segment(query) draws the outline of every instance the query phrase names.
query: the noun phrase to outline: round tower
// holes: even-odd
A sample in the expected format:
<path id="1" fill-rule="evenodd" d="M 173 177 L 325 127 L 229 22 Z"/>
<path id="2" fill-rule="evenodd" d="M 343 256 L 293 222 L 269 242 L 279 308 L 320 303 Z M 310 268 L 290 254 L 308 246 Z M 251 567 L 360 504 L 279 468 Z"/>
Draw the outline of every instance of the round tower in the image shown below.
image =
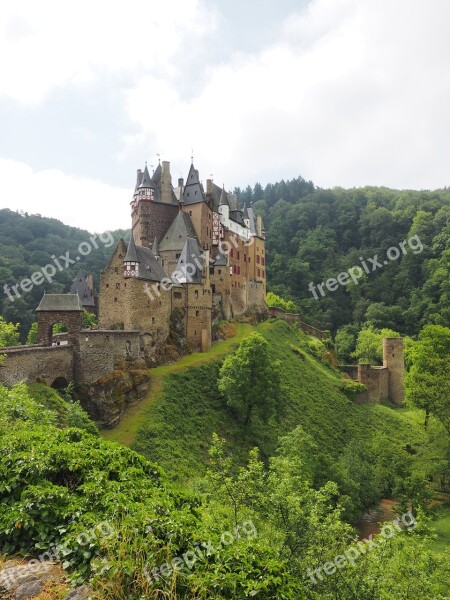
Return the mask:
<path id="1" fill-rule="evenodd" d="M 403 338 L 397 337 L 399 338 L 383 338 L 383 366 L 387 368 L 389 373 L 389 382 L 388 387 L 390 400 L 398 405 L 402 405 L 404 400 L 404 361 Z"/>

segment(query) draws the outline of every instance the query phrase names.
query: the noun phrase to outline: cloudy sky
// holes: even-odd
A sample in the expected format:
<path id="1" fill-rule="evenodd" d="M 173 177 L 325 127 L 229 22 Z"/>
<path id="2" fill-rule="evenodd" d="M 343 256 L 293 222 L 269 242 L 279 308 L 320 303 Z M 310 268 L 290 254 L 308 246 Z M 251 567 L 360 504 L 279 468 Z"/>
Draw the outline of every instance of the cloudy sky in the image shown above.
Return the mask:
<path id="1" fill-rule="evenodd" d="M 302 176 L 322 187 L 380 185 L 402 188 L 436 188 L 450 185 L 450 34 L 450 3 L 446 0 L 170 0 L 63 1 L 59 0 L 0 0 L 0 206 L 58 218 L 68 224 L 96 231 L 129 226 L 129 206 L 137 167 L 170 159 L 173 179 L 187 175 L 193 148 L 195 163 L 204 182 L 212 173 L 215 181 L 230 188 Z"/>

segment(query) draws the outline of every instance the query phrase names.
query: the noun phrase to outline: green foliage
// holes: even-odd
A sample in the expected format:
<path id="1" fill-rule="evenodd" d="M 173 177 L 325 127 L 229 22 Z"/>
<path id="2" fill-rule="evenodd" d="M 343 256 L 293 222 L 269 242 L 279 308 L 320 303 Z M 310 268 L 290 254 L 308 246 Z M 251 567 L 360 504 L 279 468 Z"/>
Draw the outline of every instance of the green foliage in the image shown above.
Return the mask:
<path id="1" fill-rule="evenodd" d="M 361 330 L 366 322 L 377 328 L 388 327 L 408 335 L 416 335 L 423 326 L 432 323 L 450 327 L 450 224 L 450 190 L 446 189 L 431 191 L 393 190 L 386 188 L 367 187 L 356 189 L 320 189 L 300 178 L 269 184 L 260 192 L 250 194 L 254 201 L 253 209 L 263 217 L 266 227 L 267 272 L 270 291 L 279 296 L 292 299 L 297 305 L 303 320 L 323 330 L 328 329 L 335 332 L 345 325 L 354 324 Z M 359 279 L 358 285 L 339 286 L 337 290 L 315 300 L 309 289 L 309 282 L 319 284 L 361 264 L 363 258 L 371 271 Z M 399 246 L 404 240 L 406 253 L 384 265 L 388 249 Z M 376 256 L 383 266 L 373 271 L 368 259 Z"/>
<path id="2" fill-rule="evenodd" d="M 268 343 L 259 333 L 255 332 L 242 341 L 236 352 L 226 358 L 221 368 L 218 384 L 218 389 L 226 396 L 228 405 L 237 411 L 238 415 L 242 418 L 245 426 L 249 425 L 253 412 L 257 412 L 263 420 L 267 420 L 273 411 L 275 403 L 281 392 L 280 383 L 278 374 L 279 364 L 271 360 Z"/>
<path id="3" fill-rule="evenodd" d="M 39 323 L 36 322 L 32 323 L 26 339 L 26 345 L 30 345 L 37 344 L 38 342 L 38 324 Z"/>
<path id="4" fill-rule="evenodd" d="M 266 296 L 266 302 L 267 306 L 271 307 L 275 307 L 279 308 L 288 313 L 293 313 L 298 314 L 298 308 L 295 303 L 291 300 L 285 300 L 279 296 L 272 292 L 268 292 Z"/>
<path id="5" fill-rule="evenodd" d="M 72 258 L 78 255 L 78 245 L 83 242 L 93 245 L 90 241 L 91 234 L 87 231 L 65 225 L 59 220 L 2 209 L 0 213 L 0 280 L 11 287 L 18 284 L 25 278 L 49 264 L 54 264 L 52 255 L 57 257 L 69 252 Z M 0 296 L 0 312 L 8 322 L 19 323 L 20 340 L 24 344 L 31 326 L 35 319 L 35 310 L 41 300 L 44 290 L 48 293 L 67 293 L 80 267 L 93 273 L 96 288 L 99 284 L 99 273 L 107 263 L 114 246 L 109 244 L 109 235 L 103 238 L 108 241 L 108 247 L 97 238 L 98 249 L 92 246 L 92 252 L 70 267 L 57 272 L 53 281 L 40 285 L 36 285 L 27 293 L 21 292 L 21 297 L 11 301 L 5 293 Z M 111 232 L 116 242 L 121 237 L 126 237 L 130 232 L 122 231 Z"/>
<path id="6" fill-rule="evenodd" d="M 366 327 L 359 332 L 355 351 L 350 355 L 355 358 L 356 358 L 358 363 L 380 364 L 382 362 L 383 352 L 383 338 L 396 337 L 401 337 L 400 334 L 387 328 L 384 328 L 380 330 L 375 329 L 372 327 Z"/>
<path id="7" fill-rule="evenodd" d="M 19 334 L 18 330 L 19 326 L 19 322 L 15 324 L 6 322 L 4 318 L 0 314 L 0 347 L 15 346 L 20 343 L 19 338 Z"/>
<path id="8" fill-rule="evenodd" d="M 413 344 L 409 354 L 409 359 L 412 365 L 406 377 L 406 399 L 416 406 L 425 410 L 427 416 L 426 425 L 429 414 L 434 414 L 442 423 L 450 434 L 450 329 L 437 325 L 431 325 L 424 328 L 419 335 L 419 340 Z"/>
<path id="9" fill-rule="evenodd" d="M 84 309 L 83 308 L 82 323 L 82 327 L 85 329 L 91 329 L 96 328 L 98 324 L 97 321 L 95 314 L 91 313 Z"/>

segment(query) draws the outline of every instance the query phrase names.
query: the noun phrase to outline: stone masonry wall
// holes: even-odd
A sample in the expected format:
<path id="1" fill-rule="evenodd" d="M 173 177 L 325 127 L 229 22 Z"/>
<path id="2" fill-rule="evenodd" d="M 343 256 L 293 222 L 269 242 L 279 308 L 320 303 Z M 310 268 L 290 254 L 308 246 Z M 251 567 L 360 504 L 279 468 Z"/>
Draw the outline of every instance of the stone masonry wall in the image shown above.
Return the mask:
<path id="1" fill-rule="evenodd" d="M 112 372 L 116 364 L 128 358 L 138 358 L 140 351 L 140 335 L 139 331 L 93 330 L 85 330 L 80 333 L 78 345 L 79 351 L 78 359 L 76 362 L 75 379 L 83 383 L 92 383 Z"/>
<path id="2" fill-rule="evenodd" d="M 74 367 L 73 352 L 73 348 L 70 344 L 63 346 L 33 346 L 2 349 L 0 353 L 6 355 L 4 366 L 0 368 L 0 382 L 8 385 L 12 385 L 21 381 L 35 382 L 38 378 L 45 381 L 48 385 L 52 385 L 55 380 L 60 377 L 64 378 L 68 383 L 73 380 Z"/>
<path id="3" fill-rule="evenodd" d="M 136 244 L 148 247 L 151 247 L 156 236 L 160 242 L 175 218 L 179 210 L 178 206 L 142 200 L 137 203 L 137 208 L 133 211 L 132 220 L 133 234 Z"/>

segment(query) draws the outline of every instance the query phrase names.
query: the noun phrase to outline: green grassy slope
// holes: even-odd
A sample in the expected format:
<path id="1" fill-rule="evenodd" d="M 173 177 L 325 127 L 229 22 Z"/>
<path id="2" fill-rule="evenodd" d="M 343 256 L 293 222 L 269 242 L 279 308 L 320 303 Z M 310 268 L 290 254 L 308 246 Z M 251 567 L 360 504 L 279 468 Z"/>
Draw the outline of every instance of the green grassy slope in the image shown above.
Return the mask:
<path id="1" fill-rule="evenodd" d="M 423 434 L 418 422 L 404 417 L 401 409 L 376 404 L 357 405 L 343 393 L 340 374 L 310 353 L 310 338 L 281 321 L 267 321 L 255 328 L 269 341 L 273 358 L 281 361 L 281 375 L 287 399 L 281 408 L 279 418 L 264 424 L 255 421 L 247 432 L 226 406 L 217 389 L 216 382 L 221 362 L 220 353 L 215 350 L 208 356 L 186 357 L 186 365 L 179 363 L 153 370 L 156 383 L 149 398 L 132 413 L 126 414 L 118 428 L 103 434 L 109 439 L 129 444 L 135 449 L 162 466 L 167 472 L 170 478 L 181 483 L 203 475 L 207 464 L 207 452 L 213 432 L 217 432 L 231 444 L 237 462 L 244 462 L 249 448 L 258 445 L 264 458 L 272 455 L 276 448 L 279 436 L 286 434 L 299 425 L 312 435 L 325 455 L 335 459 L 350 440 L 367 438 L 379 430 L 399 440 L 400 444 L 420 445 L 424 443 Z M 248 325 L 245 330 L 240 329 L 240 337 L 252 330 Z M 228 352 L 232 347 L 233 340 L 228 340 Z"/>

